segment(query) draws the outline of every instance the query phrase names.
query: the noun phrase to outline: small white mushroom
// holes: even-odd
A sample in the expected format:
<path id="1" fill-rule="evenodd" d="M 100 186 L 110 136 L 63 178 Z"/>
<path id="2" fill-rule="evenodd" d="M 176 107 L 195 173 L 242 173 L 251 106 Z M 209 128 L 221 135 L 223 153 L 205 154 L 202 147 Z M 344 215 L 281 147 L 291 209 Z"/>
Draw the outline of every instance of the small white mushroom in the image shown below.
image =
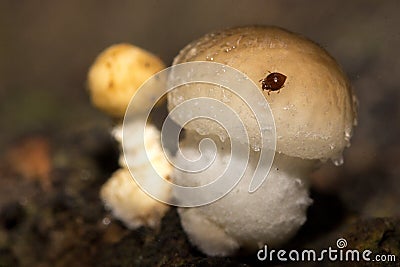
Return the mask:
<path id="1" fill-rule="evenodd" d="M 143 121 L 134 120 L 127 122 L 124 135 L 133 136 L 127 140 L 124 152 L 134 158 L 133 162 L 126 162 L 122 152 L 119 161 L 121 168 L 113 174 L 111 178 L 102 186 L 100 195 L 107 208 L 109 208 L 114 216 L 119 219 L 129 228 L 136 228 L 144 225 L 152 227 L 158 226 L 162 217 L 169 208 L 169 206 L 154 199 L 142 191 L 133 178 L 128 168 L 136 170 L 135 180 L 143 184 L 150 181 L 149 169 L 154 168 L 164 179 L 168 179 L 172 168 L 164 156 L 160 140 L 160 133 L 156 127 Z M 164 64 L 159 58 L 148 52 L 135 46 L 127 44 L 118 44 L 110 47 L 100 54 L 91 67 L 88 76 L 88 84 L 93 104 L 110 115 L 119 119 L 123 117 L 125 113 L 131 98 L 144 82 L 154 74 L 164 68 Z M 113 135 L 122 147 L 122 123 L 113 128 Z M 144 131 L 144 125 L 146 125 L 144 140 L 146 151 L 140 149 L 138 143 L 144 141 L 134 137 L 140 131 Z M 169 187 L 161 185 L 155 185 L 159 191 L 159 195 L 168 198 L 170 191 Z M 154 92 L 146 92 L 146 101 L 152 102 Z M 135 107 L 136 112 L 141 112 L 141 107 Z"/>
<path id="2" fill-rule="evenodd" d="M 329 159 L 340 161 L 343 149 L 348 146 L 356 119 L 355 98 L 345 75 L 333 58 L 322 48 L 306 38 L 275 27 L 243 27 L 211 33 L 186 46 L 175 59 L 174 64 L 192 61 L 212 61 L 225 64 L 244 72 L 262 91 L 271 108 L 275 119 L 277 140 L 276 156 L 270 172 L 265 182 L 255 193 L 249 194 L 247 190 L 251 175 L 256 167 L 254 163 L 261 145 L 260 130 L 250 108 L 246 106 L 240 98 L 214 85 L 192 84 L 176 89 L 168 94 L 168 105 L 171 110 L 187 99 L 202 97 L 218 99 L 237 112 L 244 120 L 250 142 L 235 139 L 235 133 L 228 133 L 219 125 L 207 119 L 194 120 L 182 126 L 189 132 L 187 140 L 180 144 L 184 155 L 192 155 L 194 159 L 198 150 L 196 139 L 211 138 L 222 151 L 228 150 L 225 143 L 220 141 L 239 143 L 251 149 L 249 166 L 240 184 L 224 197 L 211 204 L 195 208 L 181 208 L 179 212 L 183 226 L 193 244 L 206 254 L 224 256 L 233 254 L 239 249 L 253 251 L 263 245 L 278 246 L 294 235 L 306 219 L 306 209 L 311 203 L 308 194 L 308 175 L 320 162 Z M 224 163 L 230 159 L 223 152 L 216 155 L 215 166 L 206 172 L 194 176 L 180 172 L 174 172 L 173 179 L 176 183 L 195 184 L 196 179 L 207 181 L 216 177 L 212 171 L 224 170 Z M 279 73 L 286 76 L 282 89 L 270 92 L 262 89 L 263 81 L 271 73 Z M 191 110 L 180 109 L 171 117 L 178 122 L 177 117 L 190 114 Z M 231 155 L 234 160 L 240 160 L 241 155 Z"/>

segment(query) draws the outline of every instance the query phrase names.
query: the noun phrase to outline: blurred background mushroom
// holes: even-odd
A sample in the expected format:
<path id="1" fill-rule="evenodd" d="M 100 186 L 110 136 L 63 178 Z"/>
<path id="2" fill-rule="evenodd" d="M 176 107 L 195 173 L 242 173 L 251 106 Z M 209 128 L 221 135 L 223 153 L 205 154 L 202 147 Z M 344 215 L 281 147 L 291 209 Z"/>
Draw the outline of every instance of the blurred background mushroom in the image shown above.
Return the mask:
<path id="1" fill-rule="evenodd" d="M 185 258 L 185 264 L 193 264 L 206 260 L 191 249 L 181 230 L 174 210 L 168 213 L 159 233 L 146 229 L 129 232 L 105 212 L 98 195 L 100 186 L 118 167 L 117 147 L 109 134 L 112 124 L 111 119 L 92 107 L 84 88 L 88 68 L 100 51 L 112 44 L 122 42 L 132 43 L 153 52 L 169 65 L 176 54 L 186 44 L 210 31 L 233 26 L 257 24 L 275 25 L 303 34 L 322 45 L 341 65 L 349 77 L 360 102 L 358 127 L 352 139 L 352 147 L 344 153 L 344 164 L 338 168 L 331 164 L 314 173 L 313 204 L 309 211 L 308 221 L 290 246 L 313 246 L 332 245 L 339 235 L 347 237 L 350 245 L 374 246 L 381 251 L 399 252 L 400 177 L 400 123 L 400 83 L 396 76 L 400 71 L 399 3 L 395 0 L 382 2 L 357 0 L 353 1 L 335 0 L 306 2 L 256 0 L 251 2 L 238 0 L 166 1 L 123 1 L 119 2 L 95 1 L 46 1 L 39 2 L 33 1 L 0 1 L 0 117 L 2 128 L 0 132 L 0 262 L 4 265 L 36 265 L 47 266 L 86 265 L 109 266 L 119 258 L 148 265 L 180 263 Z M 40 138 L 48 147 L 49 165 L 45 182 L 53 186 L 43 187 L 38 179 L 29 179 L 17 172 L 16 161 L 7 159 L 11 151 L 21 150 L 31 137 Z M 252 265 L 251 259 L 238 259 L 233 261 Z M 373 232 L 376 239 L 364 235 L 367 231 Z"/>

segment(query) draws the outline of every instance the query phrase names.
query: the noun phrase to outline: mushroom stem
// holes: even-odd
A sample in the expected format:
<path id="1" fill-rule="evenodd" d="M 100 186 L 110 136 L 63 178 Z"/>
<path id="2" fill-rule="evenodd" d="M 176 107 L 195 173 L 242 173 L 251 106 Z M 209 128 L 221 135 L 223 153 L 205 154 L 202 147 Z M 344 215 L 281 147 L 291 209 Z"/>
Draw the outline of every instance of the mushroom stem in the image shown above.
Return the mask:
<path id="1" fill-rule="evenodd" d="M 153 125 L 147 124 L 144 139 L 146 151 L 141 151 L 139 143 L 144 141 L 134 138 L 129 138 L 125 147 L 125 154 L 121 154 L 119 161 L 122 168 L 115 172 L 109 180 L 102 187 L 100 195 L 107 208 L 111 210 L 112 214 L 119 219 L 129 228 L 133 229 L 142 226 L 147 226 L 154 227 L 158 226 L 163 216 L 168 210 L 169 206 L 154 199 L 143 191 L 134 180 L 128 168 L 134 171 L 134 173 L 140 175 L 134 176 L 135 180 L 139 180 L 142 185 L 150 181 L 150 168 L 154 168 L 164 179 L 169 179 L 172 168 L 164 155 L 160 142 L 160 133 Z M 127 126 L 125 134 L 133 137 L 137 131 L 143 131 L 144 122 L 138 121 L 134 121 Z M 171 192 L 169 187 L 162 183 L 153 185 L 158 189 L 159 195 L 169 199 Z M 122 142 L 122 125 L 118 125 L 113 131 L 114 138 L 121 144 Z M 124 155 L 130 154 L 135 161 L 126 162 Z"/>
<path id="2" fill-rule="evenodd" d="M 290 157 L 277 153 L 271 169 L 266 179 L 259 189 L 253 193 L 248 192 L 249 185 L 258 160 L 260 152 L 252 151 L 248 145 L 244 149 L 251 150 L 248 166 L 241 181 L 224 197 L 214 202 L 204 206 L 193 208 L 179 208 L 179 213 L 184 230 L 188 233 L 190 241 L 206 254 L 214 256 L 226 256 L 234 254 L 239 248 L 249 251 L 253 251 L 265 244 L 272 246 L 279 246 L 292 237 L 306 220 L 306 212 L 308 207 L 312 202 L 308 194 L 307 176 L 315 165 L 315 161 Z M 192 185 L 201 180 L 201 184 L 207 184 L 224 171 L 230 161 L 243 160 L 242 155 L 229 154 L 230 142 L 221 142 L 217 136 L 201 136 L 205 138 L 211 138 L 215 143 L 218 149 L 215 160 L 208 170 L 203 173 L 193 174 L 174 170 L 174 182 L 178 184 Z M 189 159 L 196 159 L 198 155 L 198 149 L 197 145 L 199 138 L 189 132 L 186 139 L 181 143 L 182 155 Z M 214 156 L 214 150 L 203 150 L 202 158 L 206 159 Z M 187 161 L 181 157 L 177 157 L 177 164 Z M 174 194 L 175 198 L 187 197 Z"/>

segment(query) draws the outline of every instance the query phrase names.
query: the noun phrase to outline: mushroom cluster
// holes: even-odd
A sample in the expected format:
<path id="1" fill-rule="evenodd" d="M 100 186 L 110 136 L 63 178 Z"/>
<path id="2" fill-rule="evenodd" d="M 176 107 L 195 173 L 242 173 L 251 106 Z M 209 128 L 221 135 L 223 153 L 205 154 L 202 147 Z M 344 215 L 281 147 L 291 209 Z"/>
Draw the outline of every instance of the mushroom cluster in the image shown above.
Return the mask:
<path id="1" fill-rule="evenodd" d="M 140 121 L 131 121 L 126 127 L 132 137 L 124 149 L 124 154 L 130 154 L 137 160 L 127 163 L 122 152 L 119 161 L 121 168 L 112 174 L 111 178 L 102 186 L 100 195 L 107 208 L 112 212 L 113 216 L 122 221 L 128 228 L 133 229 L 142 226 L 157 227 L 161 219 L 169 208 L 169 206 L 156 200 L 144 193 L 131 176 L 129 169 L 139 170 L 141 175 L 135 179 L 144 179 L 148 176 L 147 171 L 154 167 L 163 177 L 168 178 L 172 168 L 164 156 L 161 146 L 159 130 L 152 124 L 146 124 L 146 134 L 144 142 L 148 150 L 148 157 L 143 158 L 144 151 L 138 150 L 137 139 L 134 135 L 139 135 L 143 128 L 144 123 Z M 122 121 L 129 103 L 134 94 L 147 79 L 165 67 L 164 63 L 156 56 L 138 47 L 128 44 L 117 44 L 108 48 L 100 54 L 90 68 L 88 76 L 88 86 L 93 104 L 116 119 L 117 123 L 112 132 L 113 136 L 122 147 L 123 132 Z M 167 187 L 160 185 L 153 185 L 158 187 L 161 195 L 169 195 L 171 190 Z M 152 102 L 152 92 L 148 93 L 146 101 Z M 141 107 L 135 107 L 136 112 L 141 112 Z"/>
<path id="2" fill-rule="evenodd" d="M 168 106 L 171 111 L 184 101 L 194 98 L 208 97 L 219 100 L 239 113 L 244 120 L 250 142 L 244 143 L 212 120 L 202 119 L 194 120 L 182 126 L 186 131 L 186 138 L 181 144 L 182 155 L 176 162 L 186 162 L 185 158 L 198 159 L 198 139 L 211 138 L 219 149 L 213 167 L 202 174 L 174 171 L 173 179 L 176 183 L 187 184 L 195 184 L 198 180 L 209 182 L 212 177 L 218 177 L 217 173 L 225 168 L 227 162 L 245 160 L 242 155 L 229 155 L 229 148 L 233 143 L 238 142 L 250 150 L 250 157 L 246 171 L 240 183 L 227 195 L 215 202 L 201 207 L 187 208 L 179 208 L 179 213 L 183 227 L 193 244 L 206 254 L 222 256 L 235 254 L 239 250 L 252 251 L 266 244 L 270 246 L 278 246 L 292 237 L 306 220 L 306 210 L 312 202 L 308 195 L 309 182 L 307 175 L 321 163 L 331 158 L 336 165 L 342 162 L 342 151 L 349 143 L 356 120 L 355 99 L 348 80 L 334 59 L 322 48 L 313 42 L 301 36 L 276 27 L 241 27 L 208 34 L 185 47 L 175 59 L 174 64 L 196 61 L 209 61 L 218 62 L 237 69 L 247 75 L 262 91 L 272 111 L 276 127 L 276 152 L 274 162 L 266 180 L 256 192 L 250 194 L 248 190 L 252 175 L 257 167 L 257 159 L 262 148 L 260 141 L 260 131 L 254 116 L 234 94 L 227 94 L 219 86 L 195 84 L 178 88 L 168 94 Z M 179 123 L 179 117 L 191 113 L 190 109 L 181 109 L 173 114 L 172 119 Z M 215 150 L 202 151 L 204 159 L 212 157 Z M 176 198 L 188 196 L 175 195 Z"/>
<path id="3" fill-rule="evenodd" d="M 227 164 L 246 161 L 246 170 L 238 170 L 241 164 L 237 164 L 237 173 L 243 173 L 242 179 L 231 191 L 218 200 L 203 206 L 178 208 L 181 223 L 191 242 L 207 255 L 220 256 L 234 255 L 239 252 L 251 252 L 263 246 L 279 246 L 292 237 L 306 220 L 306 210 L 312 202 L 309 196 L 309 174 L 322 163 L 330 159 L 338 166 L 342 161 L 342 152 L 349 144 L 356 121 L 356 101 L 348 80 L 336 61 L 322 48 L 313 42 L 301 36 L 276 27 L 253 27 L 229 29 L 208 34 L 186 46 L 174 60 L 174 65 L 194 61 L 208 61 L 220 63 L 240 71 L 256 84 L 271 109 L 276 129 L 276 148 L 272 165 L 264 182 L 253 192 L 248 192 L 253 174 L 258 167 L 258 160 L 264 148 L 261 133 L 272 129 L 260 129 L 251 107 L 246 106 L 241 98 L 216 84 L 189 84 L 176 88 L 168 93 L 168 108 L 171 112 L 170 116 L 185 132 L 174 161 L 181 169 L 173 168 L 166 158 L 160 142 L 160 132 L 153 125 L 140 121 L 131 121 L 122 129 L 120 121 L 113 131 L 114 137 L 122 144 L 122 137 L 130 136 L 124 144 L 124 152 L 135 160 L 127 163 L 121 154 L 120 168 L 101 189 L 101 197 L 114 215 L 132 229 L 142 225 L 157 226 L 169 206 L 144 194 L 134 181 L 128 169 L 135 169 L 136 180 L 144 183 L 151 180 L 147 171 L 151 166 L 165 179 L 182 186 L 200 186 L 210 183 L 224 171 Z M 164 68 L 164 64 L 155 56 L 134 46 L 124 44 L 111 47 L 99 56 L 89 71 L 88 82 L 93 104 L 120 120 L 123 116 L 131 97 L 143 82 L 153 74 Z M 181 123 L 180 117 L 187 117 L 199 108 L 218 111 L 214 105 L 203 107 L 187 105 L 183 108 L 176 108 L 186 101 L 197 98 L 212 98 L 234 110 L 242 119 L 249 139 L 244 140 L 233 132 L 227 132 L 223 120 L 219 123 L 207 118 L 192 120 L 188 123 Z M 191 196 L 182 195 L 164 184 L 151 183 L 164 199 L 173 198 L 177 201 Z M 207 169 L 201 172 L 182 172 L 192 159 L 212 163 Z M 145 151 L 138 150 L 135 137 L 143 128 L 136 125 L 147 125 L 144 142 L 149 150 Z M 215 146 L 204 146 L 199 153 L 199 144 L 204 139 L 212 140 Z M 239 151 L 247 151 L 248 159 L 241 153 L 230 153 L 233 146 L 239 147 Z M 149 161 L 143 160 L 142 153 L 147 153 Z M 135 107 L 134 112 L 141 113 L 141 107 Z M 148 101 L 154 101 L 150 91 Z"/>

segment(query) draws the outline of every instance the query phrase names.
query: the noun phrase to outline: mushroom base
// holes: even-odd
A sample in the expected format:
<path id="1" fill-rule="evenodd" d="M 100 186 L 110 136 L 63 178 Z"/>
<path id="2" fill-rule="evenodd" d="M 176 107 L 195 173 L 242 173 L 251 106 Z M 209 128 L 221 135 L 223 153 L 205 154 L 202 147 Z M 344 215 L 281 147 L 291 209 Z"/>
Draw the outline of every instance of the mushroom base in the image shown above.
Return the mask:
<path id="1" fill-rule="evenodd" d="M 266 244 L 270 247 L 279 246 L 293 236 L 306 220 L 306 211 L 313 201 L 309 198 L 308 185 L 304 179 L 314 166 L 315 162 L 285 156 L 277 153 L 272 167 L 266 179 L 259 189 L 253 193 L 248 192 L 249 184 L 258 161 L 257 152 L 250 150 L 250 158 L 248 166 L 240 182 L 226 195 L 213 203 L 194 208 L 179 208 L 179 213 L 182 225 L 192 243 L 207 255 L 216 256 L 227 256 L 235 254 L 239 249 L 244 251 L 253 252 Z M 214 161 L 202 183 L 210 183 L 210 177 L 218 177 L 217 173 L 225 169 L 224 165 L 230 157 L 238 159 L 244 155 L 232 155 L 228 153 L 230 144 L 220 142 L 218 138 L 210 137 L 214 140 L 219 150 Z M 181 145 L 182 154 L 187 158 L 194 159 L 198 157 L 199 152 L 194 140 L 185 140 Z M 175 183 L 189 185 L 193 176 L 188 173 L 175 171 L 173 177 Z M 213 151 L 202 150 L 203 155 L 206 159 L 208 153 L 213 153 Z M 185 162 L 178 154 L 177 162 Z M 175 194 L 175 198 L 183 197 Z M 194 177 L 200 178 L 199 174 Z"/>
<path id="2" fill-rule="evenodd" d="M 159 225 L 163 216 L 168 210 L 170 206 L 159 201 L 146 194 L 137 184 L 136 181 L 140 181 L 141 185 L 151 183 L 157 193 L 157 195 L 163 199 L 169 199 L 171 192 L 170 186 L 163 184 L 153 184 L 152 173 L 152 168 L 156 169 L 159 174 L 166 179 L 169 179 L 172 168 L 163 153 L 160 141 L 160 133 L 153 125 L 146 125 L 146 133 L 144 137 L 145 146 L 148 152 L 142 150 L 139 138 L 135 138 L 139 131 L 143 131 L 144 121 L 134 121 L 126 125 L 124 135 L 130 137 L 125 143 L 124 151 L 126 157 L 129 153 L 129 157 L 136 160 L 127 162 L 122 152 L 119 161 L 122 168 L 115 172 L 112 176 L 102 187 L 100 195 L 107 208 L 110 209 L 114 217 L 122 221 L 128 228 L 133 229 L 143 226 L 155 227 Z M 113 129 L 113 135 L 118 142 L 122 145 L 122 126 L 120 125 Z M 135 170 L 136 176 L 134 180 L 129 170 Z"/>

